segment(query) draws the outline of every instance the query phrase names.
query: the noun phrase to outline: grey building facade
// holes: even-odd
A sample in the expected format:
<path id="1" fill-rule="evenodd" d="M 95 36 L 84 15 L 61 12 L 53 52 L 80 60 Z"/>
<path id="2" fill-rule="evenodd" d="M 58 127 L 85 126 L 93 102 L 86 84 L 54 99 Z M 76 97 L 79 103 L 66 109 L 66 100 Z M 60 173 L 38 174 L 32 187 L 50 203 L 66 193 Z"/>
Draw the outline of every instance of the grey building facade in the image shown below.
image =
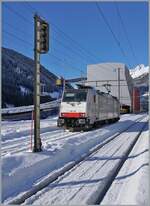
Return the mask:
<path id="1" fill-rule="evenodd" d="M 122 105 L 127 105 L 131 107 L 132 103 L 132 97 L 133 81 L 128 69 L 126 65 L 122 63 L 101 63 L 99 64 L 88 65 L 87 68 L 87 84 L 94 87 L 98 90 L 102 91 L 103 92 L 108 92 L 109 88 L 110 90 L 110 94 L 112 94 L 114 96 L 119 97 L 119 92 L 120 94 L 120 101 Z M 120 78 L 120 82 L 119 80 Z M 120 83 L 120 87 L 119 85 Z"/>

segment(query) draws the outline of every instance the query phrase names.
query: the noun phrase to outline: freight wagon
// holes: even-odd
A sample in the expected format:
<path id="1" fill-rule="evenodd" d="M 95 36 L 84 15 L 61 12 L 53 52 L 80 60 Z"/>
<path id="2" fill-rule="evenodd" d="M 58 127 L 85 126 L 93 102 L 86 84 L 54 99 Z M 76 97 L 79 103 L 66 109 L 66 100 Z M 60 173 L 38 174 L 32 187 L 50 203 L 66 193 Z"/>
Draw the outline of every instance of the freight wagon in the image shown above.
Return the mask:
<path id="1" fill-rule="evenodd" d="M 96 90 L 90 86 L 83 86 L 85 87 L 81 87 L 78 89 L 67 89 L 64 91 L 60 107 L 59 117 L 57 121 L 57 125 L 58 127 L 71 128 L 77 128 L 86 129 L 86 130 L 103 123 L 106 123 L 118 121 L 120 117 L 120 106 L 119 102 L 117 98 L 109 94 L 102 92 Z"/>

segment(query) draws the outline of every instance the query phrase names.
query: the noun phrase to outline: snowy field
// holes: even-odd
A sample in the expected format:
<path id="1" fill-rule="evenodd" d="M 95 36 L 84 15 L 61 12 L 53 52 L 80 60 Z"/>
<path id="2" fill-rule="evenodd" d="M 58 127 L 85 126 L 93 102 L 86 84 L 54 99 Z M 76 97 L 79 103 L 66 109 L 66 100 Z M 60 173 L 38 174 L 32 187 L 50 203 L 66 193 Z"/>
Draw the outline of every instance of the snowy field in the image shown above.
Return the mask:
<path id="1" fill-rule="evenodd" d="M 43 151 L 40 153 L 33 153 L 30 151 L 31 121 L 7 122 L 6 121 L 2 122 L 2 149 L 1 153 L 2 157 L 2 197 L 4 202 L 6 203 L 23 194 L 27 191 L 33 188 L 52 175 L 54 175 L 64 168 L 81 158 L 93 148 L 125 129 L 142 117 L 146 117 L 146 114 L 142 114 L 136 115 L 132 114 L 122 115 L 122 116 L 119 122 L 109 125 L 104 126 L 96 130 L 85 132 L 75 132 L 73 133 L 56 127 L 56 121 L 57 117 L 41 120 L 41 135 L 43 146 Z M 137 146 L 130 159 L 126 163 L 125 169 L 121 170 L 119 176 L 126 176 L 127 171 L 126 167 L 130 169 L 128 172 L 136 171 L 135 174 L 128 176 L 141 184 L 141 180 L 147 178 L 148 173 L 147 172 L 148 157 L 147 155 L 148 151 L 148 127 L 143 134 L 143 138 L 139 144 L 143 144 L 142 148 Z M 108 192 L 107 198 L 103 200 L 108 204 L 114 203 L 113 198 L 117 199 L 117 203 L 121 201 L 124 192 L 127 184 L 131 185 L 133 181 L 128 181 L 128 178 L 121 179 L 126 180 L 121 184 L 125 186 L 120 193 L 120 198 L 118 192 L 111 192 L 113 191 L 118 191 L 117 184 L 118 177 L 114 182 L 114 183 Z M 119 147 L 125 148 L 122 145 L 128 143 L 128 136 L 124 139 L 116 140 L 117 142 L 109 145 L 103 149 L 104 154 L 106 155 L 108 151 L 113 152 L 110 148 L 114 148 L 114 144 L 118 152 L 123 150 L 118 150 Z M 139 191 L 139 184 L 135 185 L 136 193 L 142 195 L 146 194 L 147 190 L 143 188 Z M 30 203 L 34 202 L 38 204 L 36 201 L 39 197 L 35 195 L 34 199 L 30 199 L 25 203 Z M 131 202 L 139 202 L 142 198 L 136 199 L 136 194 Z M 135 127 L 133 133 L 137 131 L 139 128 Z M 73 200 L 72 204 L 77 202 L 77 198 Z M 128 196 L 128 191 L 126 191 L 126 195 Z M 146 122 L 146 119 L 142 120 Z M 142 126 L 141 122 L 140 126 Z"/>

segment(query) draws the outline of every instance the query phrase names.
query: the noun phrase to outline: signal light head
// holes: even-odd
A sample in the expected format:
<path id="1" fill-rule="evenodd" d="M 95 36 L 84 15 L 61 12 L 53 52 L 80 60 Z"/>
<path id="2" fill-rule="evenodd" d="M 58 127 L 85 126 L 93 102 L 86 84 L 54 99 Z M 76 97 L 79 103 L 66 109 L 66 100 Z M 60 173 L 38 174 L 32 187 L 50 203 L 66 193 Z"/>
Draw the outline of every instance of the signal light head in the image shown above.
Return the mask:
<path id="1" fill-rule="evenodd" d="M 40 37 L 40 53 L 47 53 L 49 49 L 49 24 L 43 20 L 41 19 L 39 19 L 39 23 L 40 23 L 39 27 Z"/>

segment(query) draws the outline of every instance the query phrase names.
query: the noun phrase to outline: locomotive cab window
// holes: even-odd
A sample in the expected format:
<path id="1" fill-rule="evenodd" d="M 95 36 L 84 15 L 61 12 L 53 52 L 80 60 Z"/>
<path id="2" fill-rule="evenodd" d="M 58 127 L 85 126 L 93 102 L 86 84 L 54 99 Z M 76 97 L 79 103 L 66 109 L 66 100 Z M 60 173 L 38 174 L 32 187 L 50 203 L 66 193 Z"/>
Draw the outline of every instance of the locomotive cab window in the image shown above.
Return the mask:
<path id="1" fill-rule="evenodd" d="M 87 93 L 86 91 L 66 91 L 64 94 L 63 98 L 63 102 L 85 102 L 86 101 Z"/>

